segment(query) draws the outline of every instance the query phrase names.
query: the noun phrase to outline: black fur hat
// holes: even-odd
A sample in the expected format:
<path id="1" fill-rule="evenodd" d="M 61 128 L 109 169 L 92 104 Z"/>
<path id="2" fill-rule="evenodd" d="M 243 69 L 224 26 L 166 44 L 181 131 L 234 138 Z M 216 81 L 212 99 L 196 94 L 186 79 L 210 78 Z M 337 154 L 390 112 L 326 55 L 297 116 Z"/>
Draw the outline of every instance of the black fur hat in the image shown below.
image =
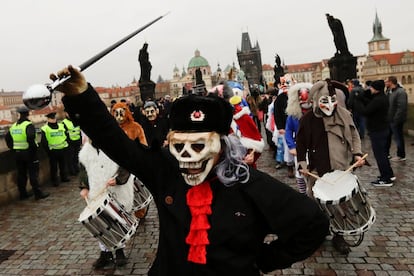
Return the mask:
<path id="1" fill-rule="evenodd" d="M 174 101 L 171 107 L 170 116 L 171 130 L 190 132 L 207 132 L 214 131 L 220 134 L 228 135 L 232 118 L 232 108 L 230 104 L 222 98 L 214 95 L 203 96 L 191 94 L 191 95 L 181 97 Z"/>

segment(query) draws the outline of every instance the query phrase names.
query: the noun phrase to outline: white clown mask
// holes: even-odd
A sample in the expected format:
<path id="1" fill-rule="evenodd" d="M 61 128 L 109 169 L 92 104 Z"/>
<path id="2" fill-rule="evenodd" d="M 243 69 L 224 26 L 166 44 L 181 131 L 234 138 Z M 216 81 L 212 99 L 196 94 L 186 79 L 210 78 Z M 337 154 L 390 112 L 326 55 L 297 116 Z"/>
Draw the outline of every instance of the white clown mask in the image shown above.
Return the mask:
<path id="1" fill-rule="evenodd" d="M 221 148 L 220 135 L 215 132 L 171 132 L 169 138 L 169 148 L 171 152 L 179 162 L 179 166 L 183 177 L 188 185 L 195 186 L 202 183 L 206 178 L 218 160 Z"/>
<path id="2" fill-rule="evenodd" d="M 336 95 L 330 96 L 324 95 L 319 98 L 319 109 L 328 117 L 332 115 L 337 105 L 337 102 Z"/>
<path id="3" fill-rule="evenodd" d="M 309 89 L 304 87 L 304 88 L 299 89 L 298 93 L 300 106 L 301 107 L 303 111 L 305 111 L 311 108 L 312 108 L 312 104 L 309 100 Z"/>

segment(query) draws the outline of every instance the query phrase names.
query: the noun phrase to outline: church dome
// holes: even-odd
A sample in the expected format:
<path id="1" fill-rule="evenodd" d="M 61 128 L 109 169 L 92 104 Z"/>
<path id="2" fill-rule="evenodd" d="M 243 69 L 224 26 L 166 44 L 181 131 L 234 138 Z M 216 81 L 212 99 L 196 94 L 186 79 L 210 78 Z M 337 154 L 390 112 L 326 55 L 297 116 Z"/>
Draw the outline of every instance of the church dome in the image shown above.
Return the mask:
<path id="1" fill-rule="evenodd" d="M 195 56 L 190 60 L 188 65 L 188 69 L 192 68 L 196 68 L 205 67 L 209 66 L 208 62 L 204 57 L 200 56 L 200 51 L 198 50 L 195 51 Z"/>

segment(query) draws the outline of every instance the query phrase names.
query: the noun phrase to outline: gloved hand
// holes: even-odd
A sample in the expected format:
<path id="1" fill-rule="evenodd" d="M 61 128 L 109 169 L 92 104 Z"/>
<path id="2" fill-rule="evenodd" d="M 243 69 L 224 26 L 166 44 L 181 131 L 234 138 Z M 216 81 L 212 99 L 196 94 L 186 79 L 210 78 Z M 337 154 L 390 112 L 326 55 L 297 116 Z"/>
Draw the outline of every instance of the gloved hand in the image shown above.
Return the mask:
<path id="1" fill-rule="evenodd" d="M 75 95 L 80 94 L 87 90 L 88 86 L 88 85 L 85 78 L 81 72 L 76 68 L 75 68 L 71 65 L 69 65 L 69 66 L 59 71 L 56 76 L 54 73 L 50 74 L 50 79 L 53 81 L 69 76 L 71 77 L 55 89 L 65 94 L 66 95 Z"/>

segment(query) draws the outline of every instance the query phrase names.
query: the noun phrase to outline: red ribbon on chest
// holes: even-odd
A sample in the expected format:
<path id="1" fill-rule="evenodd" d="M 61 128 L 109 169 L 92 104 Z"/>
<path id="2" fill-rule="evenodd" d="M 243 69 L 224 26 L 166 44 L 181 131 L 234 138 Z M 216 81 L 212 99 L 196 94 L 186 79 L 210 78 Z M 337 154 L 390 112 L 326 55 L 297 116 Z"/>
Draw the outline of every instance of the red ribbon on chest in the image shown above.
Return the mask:
<path id="1" fill-rule="evenodd" d="M 187 260 L 195 263 L 206 264 L 206 253 L 207 255 L 206 247 L 209 243 L 207 230 L 210 229 L 210 224 L 207 216 L 212 214 L 211 205 L 213 196 L 209 181 L 204 181 L 204 182 L 189 189 L 186 196 L 188 206 L 190 210 L 192 217 L 190 226 L 190 230 L 186 238 L 186 243 L 190 245 L 188 256 Z"/>

